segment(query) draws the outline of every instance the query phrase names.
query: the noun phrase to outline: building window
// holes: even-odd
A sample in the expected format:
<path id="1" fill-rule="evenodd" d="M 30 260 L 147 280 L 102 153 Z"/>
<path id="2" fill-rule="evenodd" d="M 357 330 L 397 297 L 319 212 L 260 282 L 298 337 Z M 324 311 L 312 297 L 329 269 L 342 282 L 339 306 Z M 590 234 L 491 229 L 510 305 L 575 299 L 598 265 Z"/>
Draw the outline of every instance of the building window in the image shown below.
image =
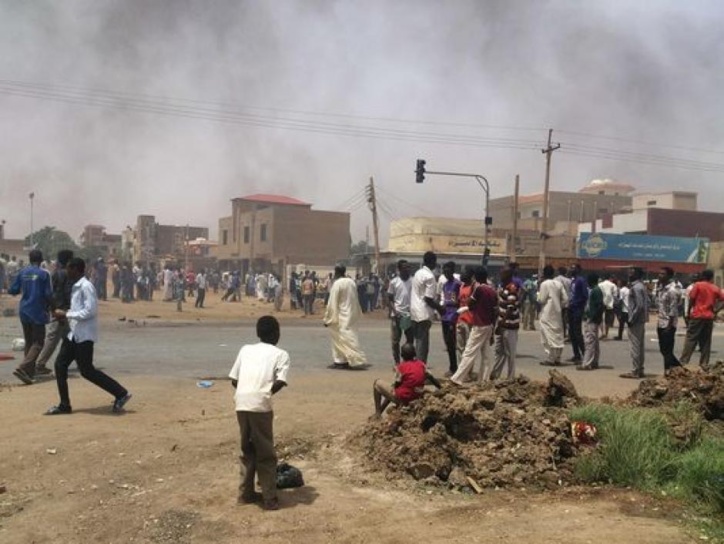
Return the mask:
<path id="1" fill-rule="evenodd" d="M 532 217 L 536 218 L 540 217 L 540 211 L 538 210 L 534 210 L 532 213 Z"/>
<path id="2" fill-rule="evenodd" d="M 647 206 L 653 206 L 657 204 L 657 201 L 655 200 L 651 200 L 647 202 Z"/>
<path id="3" fill-rule="evenodd" d="M 260 241 L 264 242 L 267 238 L 267 226 L 266 224 L 262 224 L 260 230 Z"/>
<path id="4" fill-rule="evenodd" d="M 222 243 L 223 245 L 227 245 L 228 243 L 228 230 L 223 230 L 222 233 Z"/>
<path id="5" fill-rule="evenodd" d="M 247 244 L 250 242 L 250 227 L 246 226 L 244 228 L 244 243 Z"/>
<path id="6" fill-rule="evenodd" d="M 605 195 L 605 191 L 601 190 L 597 192 L 599 193 L 597 194 L 601 195 Z"/>

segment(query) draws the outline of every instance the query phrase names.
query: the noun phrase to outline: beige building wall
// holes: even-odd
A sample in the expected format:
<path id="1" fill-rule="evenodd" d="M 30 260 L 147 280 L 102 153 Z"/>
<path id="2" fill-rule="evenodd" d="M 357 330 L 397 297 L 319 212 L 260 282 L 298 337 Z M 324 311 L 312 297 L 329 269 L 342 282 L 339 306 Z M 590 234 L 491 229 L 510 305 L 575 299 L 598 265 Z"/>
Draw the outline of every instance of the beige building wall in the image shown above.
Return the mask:
<path id="1" fill-rule="evenodd" d="M 686 192 L 673 191 L 669 192 L 647 193 L 637 194 L 633 196 L 632 208 L 635 210 L 640 210 L 648 208 L 659 208 L 692 211 L 697 211 L 697 193 L 693 192 Z"/>
<path id="2" fill-rule="evenodd" d="M 591 222 L 595 216 L 599 218 L 604 215 L 630 210 L 632 203 L 631 195 L 604 195 L 575 192 L 562 192 L 550 191 L 549 196 L 549 227 L 559 221 L 586 222 Z M 519 196 L 518 210 L 519 228 L 529 228 L 540 230 L 543 213 L 543 193 L 539 194 Z M 513 227 L 514 197 L 509 196 L 490 200 L 490 215 L 493 219 L 493 227 L 508 229 Z"/>
<path id="3" fill-rule="evenodd" d="M 388 252 L 406 252 L 423 253 L 428 250 L 440 253 L 466 253 L 482 255 L 485 246 L 482 221 L 465 219 L 414 217 L 393 221 L 390 226 L 390 233 L 388 245 Z M 563 223 L 553 224 L 551 231 L 555 233 L 549 238 L 546 246 L 547 254 L 553 258 L 575 259 L 575 244 L 577 232 L 574 224 Z M 514 252 L 516 260 L 523 258 L 537 259 L 540 252 L 540 233 L 529 229 L 519 229 Z M 512 230 L 494 227 L 489 235 L 489 245 L 492 256 L 508 256 L 513 254 Z"/>
<path id="4" fill-rule="evenodd" d="M 348 257 L 350 245 L 350 213 L 312 210 L 310 205 L 290 205 L 255 203 L 237 199 L 232 202 L 233 215 L 219 219 L 219 240 L 213 254 L 228 266 L 238 266 L 242 269 L 252 268 L 256 271 L 280 271 L 288 264 L 308 263 L 333 264 Z"/>

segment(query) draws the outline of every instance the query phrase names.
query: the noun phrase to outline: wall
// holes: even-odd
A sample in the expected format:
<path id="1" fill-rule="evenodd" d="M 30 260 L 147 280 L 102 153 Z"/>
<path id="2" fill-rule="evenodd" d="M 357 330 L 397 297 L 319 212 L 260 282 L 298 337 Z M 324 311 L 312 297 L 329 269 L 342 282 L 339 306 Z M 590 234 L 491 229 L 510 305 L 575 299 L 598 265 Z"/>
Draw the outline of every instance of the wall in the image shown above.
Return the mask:
<path id="1" fill-rule="evenodd" d="M 708 238 L 712 241 L 724 241 L 724 213 L 688 211 L 682 210 L 648 209 L 648 226 L 649 234 L 670 236 L 703 237 Z"/>
<path id="2" fill-rule="evenodd" d="M 633 196 L 632 206 L 634 210 L 653 208 L 658 208 L 674 210 L 697 211 L 697 193 L 689 192 L 671 191 L 673 192 L 647 193 L 641 193 Z"/>

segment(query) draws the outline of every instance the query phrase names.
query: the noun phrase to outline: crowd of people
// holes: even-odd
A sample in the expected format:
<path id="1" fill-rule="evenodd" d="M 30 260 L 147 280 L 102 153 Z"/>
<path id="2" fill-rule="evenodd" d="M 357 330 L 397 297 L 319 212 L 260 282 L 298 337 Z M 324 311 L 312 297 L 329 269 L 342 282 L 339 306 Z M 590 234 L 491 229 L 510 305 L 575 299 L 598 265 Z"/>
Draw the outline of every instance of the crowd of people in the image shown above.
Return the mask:
<path id="1" fill-rule="evenodd" d="M 442 385 L 428 370 L 432 324 L 438 320 L 447 358 L 446 377 L 456 386 L 515 377 L 519 330 L 535 330 L 537 321 L 545 357 L 540 365 L 561 366 L 567 341 L 572 349 L 569 361 L 580 371 L 597 370 L 601 363 L 601 340 L 622 340 L 627 329 L 632 369 L 621 377 L 637 379 L 644 378 L 644 332 L 652 309 L 656 311 L 656 329 L 665 374 L 689 362 L 698 347 L 700 365 L 705 371 L 709 366 L 713 325 L 724 298 L 722 291 L 713 283 L 713 273 L 706 269 L 686 287 L 677 281 L 673 269 L 662 267 L 655 282 L 644 283 L 644 270 L 632 267 L 625 282 L 611 274 L 602 279 L 595 273 L 584 274 L 577 262 L 566 268 L 543 267 L 542 277 L 521 278 L 515 262 L 503 269 L 494 282 L 484 267 L 466 268 L 457 274 L 455 261 L 443 262 L 439 276 L 436 253 L 426 252 L 421 267 L 413 275 L 410 262 L 399 260 L 394 275 L 381 281 L 376 275 L 348 277 L 345 267 L 339 264 L 329 276 L 319 279 L 315 272 L 292 273 L 288 285 L 291 308 L 303 310 L 305 316 L 315 315 L 315 300 L 324 301 L 323 323 L 329 330 L 332 348 L 332 369 L 365 369 L 368 361 L 356 331 L 362 313 L 384 308 L 389 314 L 394 381 L 375 380 L 373 386 L 374 417 L 380 417 L 390 404 L 406 404 L 422 396 L 427 384 Z M 53 372 L 46 365 L 60 344 L 54 365 L 59 402 L 47 410 L 46 415 L 72 414 L 68 385 L 68 367 L 76 361 L 82 377 L 112 395 L 112 412 L 122 412 L 131 395 L 125 387 L 93 365 L 93 350 L 98 338 L 98 298 L 105 298 L 109 271 L 114 296 L 126 302 L 152 299 L 155 288 L 163 289 L 163 300 L 181 302 L 193 296 L 197 308 L 203 308 L 207 288 L 223 292 L 222 301 L 241 300 L 242 286 L 246 295 L 281 308 L 284 292 L 282 279 L 272 273 L 247 274 L 243 281 L 239 273 L 193 272 L 168 266 L 157 273 L 152 267 L 113 262 L 107 267 L 101 258 L 87 267 L 86 262 L 64 249 L 48 267 L 40 251 L 32 250 L 27 264 L 3 257 L 0 287 L 12 295 L 20 295 L 19 312 L 25 343 L 24 358 L 13 374 L 27 385 L 33 384 L 36 376 Z M 236 412 L 241 438 L 242 468 L 239 503 L 258 503 L 271 511 L 279 507 L 276 489 L 271 397 L 288 384 L 289 353 L 276 347 L 280 337 L 279 322 L 270 315 L 257 320 L 258 343 L 241 347 L 229 376 L 235 391 Z M 675 337 L 682 317 L 686 327 L 685 343 L 678 359 L 675 353 Z M 259 478 L 262 493 L 255 492 L 255 475 Z"/>

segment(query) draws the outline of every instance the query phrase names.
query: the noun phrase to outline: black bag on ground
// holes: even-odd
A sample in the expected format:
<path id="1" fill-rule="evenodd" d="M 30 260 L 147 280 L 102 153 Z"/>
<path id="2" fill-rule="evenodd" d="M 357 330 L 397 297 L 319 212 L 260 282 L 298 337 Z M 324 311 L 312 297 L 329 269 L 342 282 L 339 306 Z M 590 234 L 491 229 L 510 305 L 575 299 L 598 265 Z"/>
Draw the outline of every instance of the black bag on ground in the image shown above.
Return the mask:
<path id="1" fill-rule="evenodd" d="M 304 486 L 304 482 L 302 472 L 297 468 L 292 466 L 287 463 L 282 463 L 277 466 L 277 488 L 280 489 L 295 488 Z"/>

